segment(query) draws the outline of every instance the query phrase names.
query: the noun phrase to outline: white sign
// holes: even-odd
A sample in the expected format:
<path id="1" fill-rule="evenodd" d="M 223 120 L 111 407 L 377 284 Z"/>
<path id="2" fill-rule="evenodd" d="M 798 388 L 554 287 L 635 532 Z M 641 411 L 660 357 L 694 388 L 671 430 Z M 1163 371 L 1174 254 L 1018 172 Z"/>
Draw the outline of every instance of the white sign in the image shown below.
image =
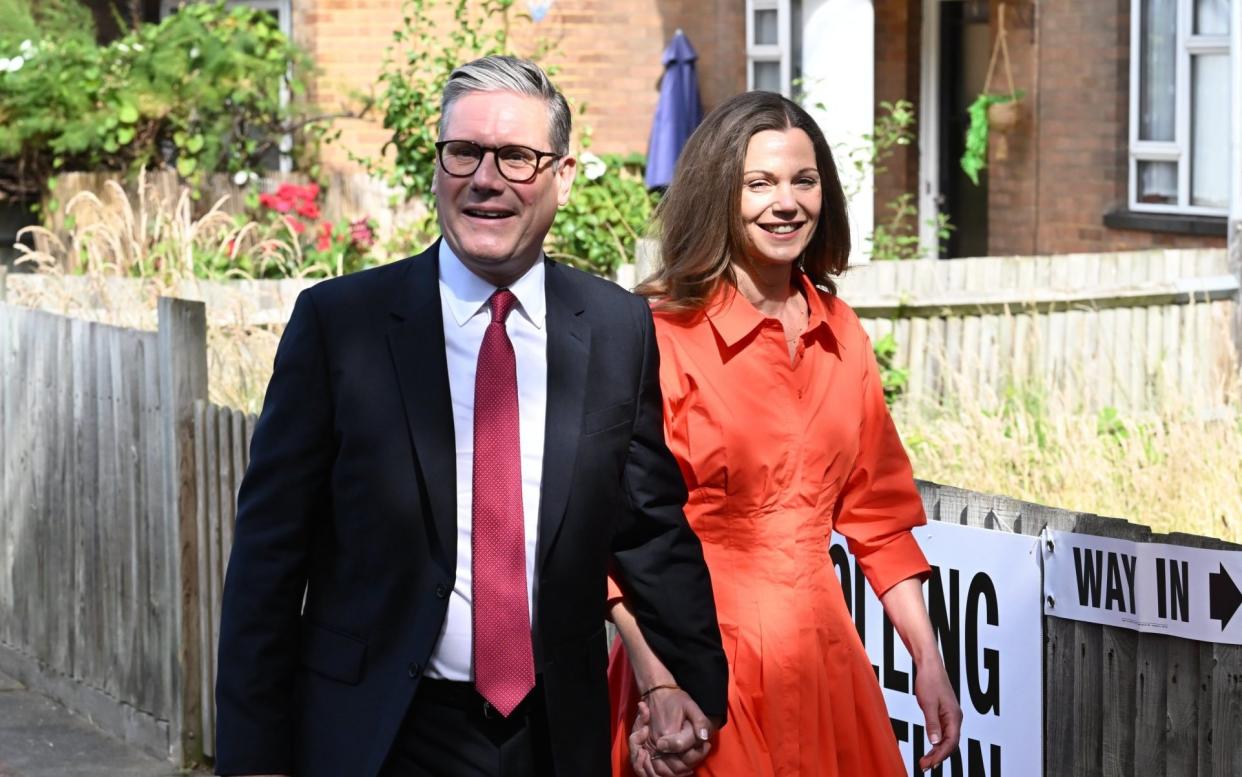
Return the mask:
<path id="1" fill-rule="evenodd" d="M 1242 600 L 1242 551 L 1218 551 L 1163 544 L 1144 543 L 1065 532 L 1048 531 L 1043 546 L 1045 573 L 1044 613 L 1058 617 L 1209 642 L 1242 645 L 1242 615 L 1236 615 Z"/>
<path id="2" fill-rule="evenodd" d="M 937 777 L 1042 777 L 1042 668 L 1043 660 L 1040 597 L 1039 537 L 932 522 L 913 531 L 933 568 L 924 590 L 931 619 L 950 678 L 962 706 L 964 718 L 959 750 L 931 774 Z M 839 534 L 833 534 L 830 552 L 847 602 L 883 690 L 890 718 L 910 774 L 919 774 L 917 760 L 930 749 L 924 730 L 925 719 L 914 695 L 911 658 Z"/>

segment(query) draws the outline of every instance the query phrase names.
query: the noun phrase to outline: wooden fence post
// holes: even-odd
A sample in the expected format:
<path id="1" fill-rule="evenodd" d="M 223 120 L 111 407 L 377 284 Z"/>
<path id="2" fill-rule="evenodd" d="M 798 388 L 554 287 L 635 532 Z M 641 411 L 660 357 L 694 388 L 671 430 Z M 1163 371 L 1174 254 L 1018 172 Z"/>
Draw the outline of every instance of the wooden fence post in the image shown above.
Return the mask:
<path id="1" fill-rule="evenodd" d="M 207 400 L 206 311 L 204 303 L 161 297 L 158 304 L 158 347 L 165 456 L 165 516 L 169 523 L 168 539 L 169 578 L 166 582 L 173 604 L 174 637 L 166 662 L 169 684 L 173 694 L 173 712 L 170 729 L 173 760 L 183 765 L 203 762 L 200 686 L 199 601 L 195 463 L 194 456 L 193 423 L 195 400 Z"/>

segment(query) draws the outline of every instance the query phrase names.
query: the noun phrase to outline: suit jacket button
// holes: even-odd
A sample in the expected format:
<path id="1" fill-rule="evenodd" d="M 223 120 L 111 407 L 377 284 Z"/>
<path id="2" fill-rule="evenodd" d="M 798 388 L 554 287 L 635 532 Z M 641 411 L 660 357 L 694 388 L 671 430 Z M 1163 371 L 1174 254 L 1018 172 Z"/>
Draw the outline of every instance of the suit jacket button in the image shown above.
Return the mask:
<path id="1" fill-rule="evenodd" d="M 441 599 L 445 598 L 448 594 L 448 590 L 447 586 L 441 583 L 436 585 L 435 592 L 436 596 Z"/>
<path id="2" fill-rule="evenodd" d="M 407 668 L 409 677 L 412 678 L 417 678 L 421 673 L 422 667 L 420 663 L 414 662 L 409 663 Z"/>

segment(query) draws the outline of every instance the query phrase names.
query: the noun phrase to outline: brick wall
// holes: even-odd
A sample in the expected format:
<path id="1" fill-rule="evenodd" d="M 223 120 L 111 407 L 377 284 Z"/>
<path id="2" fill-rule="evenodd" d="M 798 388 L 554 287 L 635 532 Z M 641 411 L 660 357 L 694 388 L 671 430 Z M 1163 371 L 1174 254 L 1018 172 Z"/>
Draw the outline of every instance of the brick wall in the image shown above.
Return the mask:
<path id="1" fill-rule="evenodd" d="M 1020 125 L 1006 136 L 1007 158 L 999 160 L 995 143 L 991 147 L 988 174 L 988 254 L 996 255 L 1115 251 L 1160 247 L 1221 247 L 1225 239 L 1110 228 L 1103 224 L 1104 214 L 1127 203 L 1130 0 L 1039 0 L 1008 0 L 1008 41 L 1016 86 L 1026 91 Z M 921 0 L 876 0 L 876 101 L 905 98 L 919 104 L 921 57 Z M 918 192 L 918 149 L 913 147 L 892 161 L 888 172 L 878 178 L 876 190 L 877 217 L 882 217 L 881 207 L 901 191 Z M 997 32 L 999 0 L 991 0 L 991 28 Z"/>
<path id="2" fill-rule="evenodd" d="M 874 0 L 875 22 L 875 98 L 877 104 L 905 99 L 916 105 L 916 116 L 920 100 L 920 71 L 922 23 L 922 0 Z M 917 193 L 919 176 L 919 152 L 916 143 L 896 151 L 885 164 L 886 170 L 875 178 L 875 211 L 877 224 L 887 219 L 886 205 L 902 192 Z"/>
<path id="3" fill-rule="evenodd" d="M 556 0 L 547 16 L 537 25 L 516 16 L 526 8 L 519 1 L 509 25 L 514 49 L 521 55 L 533 52 L 541 39 L 555 45 L 542 64 L 560 66 L 557 82 L 575 107 L 586 105 L 585 114 L 574 116 L 578 126 L 589 125 L 592 131 L 592 149 L 598 152 L 644 152 L 658 95 L 662 51 L 677 28 L 682 28 L 699 53 L 700 88 L 706 110 L 745 87 L 744 22 L 742 2 L 725 0 Z M 375 82 L 393 30 L 401 21 L 401 0 L 294 0 L 295 39 L 309 50 L 321 69 L 311 86 L 310 97 L 326 112 L 336 112 L 352 90 L 367 91 Z M 330 167 L 350 168 L 345 151 L 374 156 L 388 137 L 379 115 L 363 120 L 342 120 L 340 142 L 326 149 L 325 160 Z"/>
<path id="4" fill-rule="evenodd" d="M 1030 119 L 1011 144 L 1011 160 L 996 163 L 990 178 L 990 248 L 992 254 L 1106 251 L 1162 247 L 1224 247 L 1225 239 L 1107 228 L 1101 221 L 1105 213 L 1127 203 L 1128 124 L 1129 118 L 1130 0 L 1097 0 L 1087 3 L 1070 0 L 1041 0 L 1033 28 L 1011 36 L 1011 49 L 1024 73 L 1019 83 L 1032 94 L 1026 102 Z"/>

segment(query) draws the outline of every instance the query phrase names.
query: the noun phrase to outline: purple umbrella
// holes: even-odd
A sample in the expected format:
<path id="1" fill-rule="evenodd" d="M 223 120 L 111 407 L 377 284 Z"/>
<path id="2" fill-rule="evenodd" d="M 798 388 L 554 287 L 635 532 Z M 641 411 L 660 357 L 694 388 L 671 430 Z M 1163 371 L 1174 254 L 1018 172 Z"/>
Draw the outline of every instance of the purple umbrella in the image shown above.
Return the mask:
<path id="1" fill-rule="evenodd" d="M 663 54 L 662 60 L 665 70 L 660 83 L 660 95 L 651 129 L 645 180 L 647 186 L 652 189 L 667 187 L 672 178 L 678 156 L 685 143 L 702 119 L 695 64 L 697 54 L 682 31 L 678 29 Z"/>

